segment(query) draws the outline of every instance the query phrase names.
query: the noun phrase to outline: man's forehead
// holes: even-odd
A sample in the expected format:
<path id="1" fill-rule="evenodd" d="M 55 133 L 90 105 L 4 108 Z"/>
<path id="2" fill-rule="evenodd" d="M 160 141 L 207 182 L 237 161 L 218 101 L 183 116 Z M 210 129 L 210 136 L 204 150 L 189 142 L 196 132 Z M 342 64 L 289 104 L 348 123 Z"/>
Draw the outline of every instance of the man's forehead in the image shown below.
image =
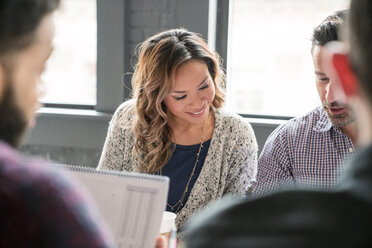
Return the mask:
<path id="1" fill-rule="evenodd" d="M 312 55 L 313 60 L 315 69 L 315 72 L 317 75 L 326 74 L 324 70 L 324 67 L 327 65 L 324 63 L 328 63 L 330 61 L 325 60 L 323 55 L 325 52 L 325 48 L 324 46 L 316 45 L 314 48 Z"/>

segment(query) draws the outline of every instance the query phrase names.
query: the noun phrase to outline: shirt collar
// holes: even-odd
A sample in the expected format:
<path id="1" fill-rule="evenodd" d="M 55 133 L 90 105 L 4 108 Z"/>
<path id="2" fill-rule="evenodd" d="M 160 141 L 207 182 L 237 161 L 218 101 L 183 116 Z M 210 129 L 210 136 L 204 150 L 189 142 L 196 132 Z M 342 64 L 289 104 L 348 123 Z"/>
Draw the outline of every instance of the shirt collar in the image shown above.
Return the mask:
<path id="1" fill-rule="evenodd" d="M 333 125 L 327 116 L 327 115 L 322 107 L 319 108 L 320 114 L 319 112 L 320 117 L 318 121 L 314 127 L 313 130 L 317 132 L 328 132 L 333 126 Z"/>

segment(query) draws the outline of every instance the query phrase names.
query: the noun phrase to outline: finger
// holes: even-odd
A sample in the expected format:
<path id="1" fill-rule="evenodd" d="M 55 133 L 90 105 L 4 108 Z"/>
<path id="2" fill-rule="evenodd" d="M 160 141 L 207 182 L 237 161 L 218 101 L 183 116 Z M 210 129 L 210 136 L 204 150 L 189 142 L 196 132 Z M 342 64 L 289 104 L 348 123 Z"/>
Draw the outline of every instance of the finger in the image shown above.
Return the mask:
<path id="1" fill-rule="evenodd" d="M 167 242 L 165 237 L 161 235 L 157 237 L 156 244 L 155 248 L 166 248 L 167 246 Z"/>

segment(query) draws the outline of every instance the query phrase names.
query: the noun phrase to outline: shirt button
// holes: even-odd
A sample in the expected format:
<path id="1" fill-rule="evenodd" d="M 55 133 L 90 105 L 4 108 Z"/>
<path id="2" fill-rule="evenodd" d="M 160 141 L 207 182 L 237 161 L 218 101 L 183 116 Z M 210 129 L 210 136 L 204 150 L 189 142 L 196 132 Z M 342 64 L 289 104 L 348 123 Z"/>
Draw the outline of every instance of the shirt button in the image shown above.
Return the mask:
<path id="1" fill-rule="evenodd" d="M 349 148 L 349 152 L 353 152 L 355 150 L 353 148 Z"/>

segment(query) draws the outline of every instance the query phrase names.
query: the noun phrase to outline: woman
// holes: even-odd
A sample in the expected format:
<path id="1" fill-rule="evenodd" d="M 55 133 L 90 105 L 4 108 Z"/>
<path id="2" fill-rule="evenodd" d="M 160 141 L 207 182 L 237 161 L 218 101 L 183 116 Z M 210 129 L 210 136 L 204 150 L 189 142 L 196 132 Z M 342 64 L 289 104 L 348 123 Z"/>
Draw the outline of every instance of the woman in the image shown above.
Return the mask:
<path id="1" fill-rule="evenodd" d="M 176 225 L 179 230 L 188 217 L 210 202 L 229 193 L 242 195 L 255 177 L 257 168 L 257 145 L 251 125 L 238 116 L 220 109 L 224 102 L 224 95 L 218 86 L 224 83 L 224 76 L 218 56 L 209 50 L 205 41 L 198 35 L 183 29 L 176 29 L 162 32 L 146 40 L 139 48 L 139 57 L 132 80 L 133 99 L 125 102 L 116 110 L 111 122 L 99 165 L 99 169 L 142 172 L 168 176 L 171 180 L 167 206 L 167 210 L 177 213 Z"/>

